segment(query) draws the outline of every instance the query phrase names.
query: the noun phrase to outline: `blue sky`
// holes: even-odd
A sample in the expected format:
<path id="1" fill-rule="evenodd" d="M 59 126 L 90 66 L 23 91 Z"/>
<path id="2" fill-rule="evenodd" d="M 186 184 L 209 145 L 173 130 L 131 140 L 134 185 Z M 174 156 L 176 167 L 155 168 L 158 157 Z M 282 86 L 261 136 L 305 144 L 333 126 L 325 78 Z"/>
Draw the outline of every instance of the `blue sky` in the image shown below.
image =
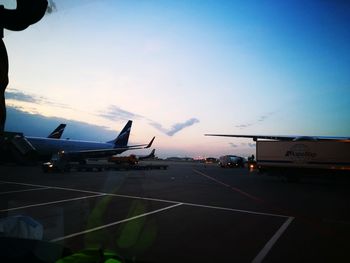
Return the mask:
<path id="1" fill-rule="evenodd" d="M 5 32 L 5 39 L 10 59 L 10 84 L 7 90 L 7 105 L 13 109 L 9 114 L 8 129 L 29 132 L 27 123 L 14 121 L 20 113 L 34 122 L 28 113 L 35 114 L 47 120 L 62 120 L 94 125 L 90 132 L 84 125 L 87 134 L 83 135 L 71 124 L 70 138 L 96 135 L 97 140 L 108 140 L 106 131 L 117 133 L 128 119 L 135 120 L 131 140 L 136 143 L 148 141 L 153 135 L 157 137 L 155 145 L 159 155 L 217 156 L 230 153 L 248 155 L 256 150 L 250 140 L 204 137 L 203 133 L 280 134 L 350 136 L 350 76 L 348 72 L 350 67 L 350 4 L 346 1 L 229 1 L 189 0 L 175 1 L 55 0 L 57 10 L 37 24 L 22 32 Z M 96 134 L 96 126 L 101 126 L 101 132 Z M 13 1 L 7 0 L 5 4 L 10 6 Z"/>

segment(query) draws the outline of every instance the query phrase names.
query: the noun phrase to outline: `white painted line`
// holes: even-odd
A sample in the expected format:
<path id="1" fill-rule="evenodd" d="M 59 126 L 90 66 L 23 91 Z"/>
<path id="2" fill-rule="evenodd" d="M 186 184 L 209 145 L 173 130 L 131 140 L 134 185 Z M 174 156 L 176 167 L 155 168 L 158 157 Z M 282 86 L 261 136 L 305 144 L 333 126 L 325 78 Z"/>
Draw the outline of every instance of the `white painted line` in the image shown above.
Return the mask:
<path id="1" fill-rule="evenodd" d="M 4 192 L 0 192 L 0 195 L 8 194 L 17 193 L 32 191 L 42 190 L 51 189 L 51 187 L 41 187 L 39 188 L 26 189 L 20 190 L 16 190 Z"/>
<path id="2" fill-rule="evenodd" d="M 184 205 L 197 207 L 201 207 L 211 209 L 222 210 L 236 212 L 251 214 L 258 215 L 268 216 L 286 218 L 290 218 L 290 216 L 289 216 L 278 214 L 267 213 L 254 211 L 245 210 L 229 208 L 214 206 L 205 205 L 190 203 L 183 202 Z"/>
<path id="3" fill-rule="evenodd" d="M 10 184 L 20 185 L 36 187 L 47 187 L 53 189 L 61 190 L 76 191 L 84 193 L 98 194 L 102 194 L 99 192 L 84 190 L 68 188 L 59 187 L 44 185 L 32 184 L 26 183 L 22 183 L 10 181 L 1 181 Z"/>
<path id="4" fill-rule="evenodd" d="M 126 222 L 137 219 L 143 217 L 153 214 L 157 213 L 174 208 L 178 206 L 182 205 L 182 203 L 177 203 L 177 204 L 163 208 L 153 211 L 139 215 L 129 218 L 115 222 L 97 227 L 93 228 L 83 231 L 75 233 L 65 236 L 61 237 L 51 240 L 51 242 L 55 242 L 70 238 L 74 237 L 88 233 L 96 231 L 113 226 Z"/>
<path id="5" fill-rule="evenodd" d="M 276 242 L 285 231 L 293 220 L 294 220 L 294 217 L 289 217 L 278 230 L 266 244 L 264 247 L 254 259 L 252 262 L 253 263 L 259 263 L 263 261 L 263 260 Z"/>
<path id="6" fill-rule="evenodd" d="M 145 200 L 149 201 L 153 201 L 169 203 L 177 204 L 182 202 L 176 201 L 167 200 L 159 199 L 155 198 L 141 197 L 126 195 L 116 194 L 112 193 L 108 193 L 92 191 L 78 189 L 61 187 L 50 186 L 33 184 L 22 183 L 12 182 L 8 182 L 6 183 L 21 185 L 37 187 L 48 187 L 52 189 L 59 190 L 72 191 L 85 193 L 96 194 L 100 194 L 118 197 L 124 198 L 137 199 Z"/>
<path id="7" fill-rule="evenodd" d="M 61 203 L 73 201 L 85 199 L 97 197 L 101 196 L 105 196 L 107 194 L 97 194 L 99 195 L 94 195 L 90 196 L 80 197 L 68 199 L 56 201 L 41 203 L 24 206 L 0 210 L 0 212 L 12 211 L 17 210 L 29 208 L 34 207 L 43 206 L 48 205 Z"/>
<path id="8" fill-rule="evenodd" d="M 175 204 L 182 203 L 183 205 L 199 207 L 222 210 L 237 212 L 253 214 L 257 215 L 270 216 L 286 218 L 289 218 L 290 216 L 278 214 L 267 213 L 254 211 L 244 210 L 229 208 L 214 206 L 199 204 L 185 202 L 179 201 L 168 200 L 153 198 L 134 196 L 127 195 L 123 195 L 111 193 L 98 192 L 94 191 L 89 191 L 71 188 L 58 187 L 42 185 L 38 185 L 22 183 L 12 182 L 6 182 L 9 183 L 29 186 L 44 187 L 48 187 L 52 189 L 69 191 L 73 191 L 92 194 L 103 195 L 118 197 L 124 198 L 137 199 L 149 201 L 153 201 L 169 203 Z"/>

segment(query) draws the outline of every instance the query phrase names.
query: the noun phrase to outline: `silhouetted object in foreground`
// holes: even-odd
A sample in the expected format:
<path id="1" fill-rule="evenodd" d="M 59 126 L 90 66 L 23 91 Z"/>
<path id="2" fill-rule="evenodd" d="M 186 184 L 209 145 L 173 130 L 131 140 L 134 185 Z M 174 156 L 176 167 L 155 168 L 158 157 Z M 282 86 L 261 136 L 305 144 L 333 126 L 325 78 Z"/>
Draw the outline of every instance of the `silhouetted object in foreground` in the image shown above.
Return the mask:
<path id="1" fill-rule="evenodd" d="M 251 156 L 252 157 L 248 157 L 248 161 L 255 161 L 255 157 L 253 153 Z"/>
<path id="2" fill-rule="evenodd" d="M 17 4 L 16 9 L 12 10 L 5 9 L 4 6 L 0 6 L 0 33 L 1 37 L 0 46 L 0 143 L 3 136 L 4 129 L 6 117 L 5 90 L 9 82 L 8 77 L 8 66 L 9 66 L 7 53 L 6 48 L 2 39 L 3 37 L 3 30 L 6 29 L 14 31 L 20 31 L 25 29 L 29 26 L 39 21 L 44 15 L 47 9 L 48 4 L 47 0 L 16 0 Z"/>

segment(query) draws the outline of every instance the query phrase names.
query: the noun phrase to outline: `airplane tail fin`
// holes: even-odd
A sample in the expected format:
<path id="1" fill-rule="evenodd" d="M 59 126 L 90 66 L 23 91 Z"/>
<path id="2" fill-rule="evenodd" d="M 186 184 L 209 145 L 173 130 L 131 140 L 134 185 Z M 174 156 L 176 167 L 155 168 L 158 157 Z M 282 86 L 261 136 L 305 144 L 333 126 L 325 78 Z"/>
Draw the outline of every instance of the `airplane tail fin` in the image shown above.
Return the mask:
<path id="1" fill-rule="evenodd" d="M 155 149 L 153 149 L 149 156 L 149 158 L 155 158 Z"/>
<path id="2" fill-rule="evenodd" d="M 49 138 L 56 139 L 60 139 L 63 133 L 66 126 L 66 124 L 61 124 L 47 137 Z"/>
<path id="3" fill-rule="evenodd" d="M 150 154 L 145 156 L 141 156 L 138 158 L 139 160 L 154 159 L 155 157 L 155 149 L 153 149 Z"/>
<path id="4" fill-rule="evenodd" d="M 116 146 L 121 147 L 127 147 L 130 133 L 132 124 L 132 122 L 130 119 L 119 134 L 117 138 L 114 140 L 109 142 L 112 143 Z"/>

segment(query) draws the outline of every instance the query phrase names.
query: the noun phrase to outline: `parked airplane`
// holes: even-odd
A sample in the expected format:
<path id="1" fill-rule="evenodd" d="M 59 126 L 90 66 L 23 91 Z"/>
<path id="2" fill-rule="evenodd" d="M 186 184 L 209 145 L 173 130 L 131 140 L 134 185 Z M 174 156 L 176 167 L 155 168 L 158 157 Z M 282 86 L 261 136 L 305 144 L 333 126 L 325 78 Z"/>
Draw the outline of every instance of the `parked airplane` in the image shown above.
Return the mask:
<path id="1" fill-rule="evenodd" d="M 21 163 L 25 163 L 29 160 L 50 160 L 53 155 L 58 153 L 72 161 L 82 161 L 88 158 L 100 158 L 107 157 L 124 152 L 123 151 L 147 148 L 151 147 L 154 140 L 154 137 L 149 144 L 144 144 L 128 146 L 129 137 L 132 124 L 132 120 L 129 120 L 118 136 L 118 137 L 111 141 L 105 142 L 100 142 L 64 139 L 57 139 L 41 137 L 24 136 L 22 133 L 6 132 L 6 148 L 17 161 Z"/>
<path id="2" fill-rule="evenodd" d="M 71 158 L 76 159 L 97 158 L 109 156 L 121 153 L 127 150 L 133 149 L 137 149 L 148 148 L 152 145 L 154 138 L 152 140 L 149 144 L 145 144 L 128 146 L 128 143 L 132 122 L 133 121 L 129 120 L 118 136 L 114 140 L 106 142 L 84 141 L 79 140 L 63 139 L 57 139 L 37 137 L 25 136 L 25 138 L 28 142 L 33 148 L 36 152 L 38 156 L 43 157 L 50 157 L 54 154 L 60 152 Z"/>
<path id="3" fill-rule="evenodd" d="M 153 149 L 149 155 L 139 156 L 137 156 L 138 160 L 145 160 L 154 159 L 155 157 L 155 149 Z"/>
<path id="4" fill-rule="evenodd" d="M 56 139 L 60 139 L 63 133 L 66 126 L 66 124 L 61 124 L 47 137 L 49 138 Z"/>

